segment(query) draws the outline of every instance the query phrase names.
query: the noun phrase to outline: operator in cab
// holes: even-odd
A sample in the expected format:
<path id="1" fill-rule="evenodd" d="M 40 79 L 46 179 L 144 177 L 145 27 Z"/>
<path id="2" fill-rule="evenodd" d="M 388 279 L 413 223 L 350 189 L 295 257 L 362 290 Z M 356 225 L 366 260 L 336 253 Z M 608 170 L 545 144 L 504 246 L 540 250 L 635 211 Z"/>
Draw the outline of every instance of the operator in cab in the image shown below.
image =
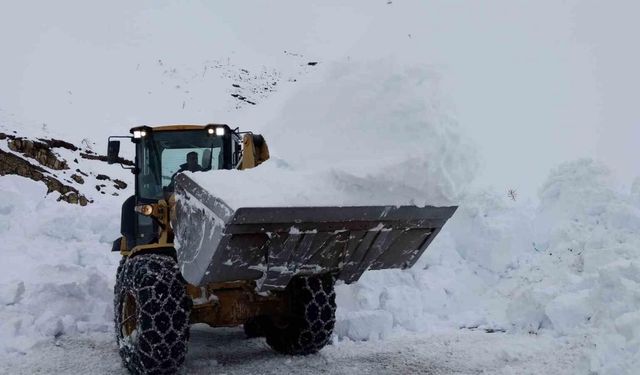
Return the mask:
<path id="1" fill-rule="evenodd" d="M 203 171 L 203 167 L 198 164 L 198 154 L 194 151 L 187 153 L 186 158 L 186 163 L 182 164 L 181 164 L 179 169 L 176 173 L 187 171 L 194 172 L 199 171 Z"/>
<path id="2" fill-rule="evenodd" d="M 192 151 L 186 154 L 186 163 L 181 164 L 178 170 L 172 175 L 170 184 L 163 188 L 165 194 L 169 193 L 174 191 L 175 185 L 175 178 L 177 174 L 183 172 L 187 171 L 194 172 L 202 171 L 204 170 L 198 162 L 198 155 L 196 151 Z"/>

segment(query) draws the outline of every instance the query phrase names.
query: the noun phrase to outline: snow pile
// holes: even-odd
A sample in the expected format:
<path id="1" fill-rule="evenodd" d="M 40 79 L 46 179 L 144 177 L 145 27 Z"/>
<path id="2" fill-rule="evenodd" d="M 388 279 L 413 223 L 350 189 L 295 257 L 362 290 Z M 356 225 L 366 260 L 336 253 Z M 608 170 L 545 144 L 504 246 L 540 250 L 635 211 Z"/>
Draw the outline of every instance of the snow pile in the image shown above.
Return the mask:
<path id="1" fill-rule="evenodd" d="M 88 208 L 57 202 L 52 194 L 45 198 L 46 189 L 44 185 L 16 176 L 3 176 L 0 181 L 0 237 L 2 241 L 2 260 L 0 267 L 0 352 L 24 352 L 38 342 L 51 339 L 61 335 L 92 331 L 112 331 L 112 290 L 118 258 L 109 251 L 111 242 L 119 232 L 119 206 L 106 199 L 101 203 L 95 203 Z"/>
<path id="2" fill-rule="evenodd" d="M 380 337 L 399 330 L 419 331 L 462 327 L 515 332 L 584 337 L 593 348 L 590 359 L 591 370 L 608 374 L 633 373 L 640 357 L 640 260 L 640 208 L 633 189 L 631 194 L 615 190 L 608 168 L 589 159 L 564 164 L 552 172 L 540 192 L 540 205 L 536 208 L 509 202 L 487 194 L 467 195 L 459 210 L 414 269 L 407 271 L 369 271 L 356 285 L 339 285 L 339 323 L 336 331 L 339 336 L 358 340 Z M 365 332 L 356 328 L 371 326 L 378 317 L 387 317 L 384 331 L 377 326 Z M 353 317 L 369 317 L 369 324 Z"/>
<path id="3" fill-rule="evenodd" d="M 470 327 L 489 326 L 487 320 L 493 317 L 489 310 L 494 306 L 485 304 L 483 294 L 501 278 L 491 268 L 513 263 L 513 256 L 507 247 L 512 241 L 509 236 L 504 236 L 506 229 L 505 223 L 514 211 L 504 207 L 496 206 L 497 197 L 486 195 L 474 196 L 478 201 L 465 201 L 454 215 L 415 266 L 405 271 L 395 270 L 369 271 L 354 285 L 338 285 L 337 333 L 340 338 L 363 339 L 349 334 L 349 327 L 354 324 L 368 324 L 354 321 L 353 312 L 367 311 L 370 315 L 390 314 L 393 323 L 384 333 L 407 331 L 425 332 Z M 506 301 L 500 301 L 503 307 Z"/>
<path id="4" fill-rule="evenodd" d="M 364 63 L 334 63 L 314 81 L 304 84 L 278 106 L 267 122 L 263 132 L 270 146 L 273 158 L 259 168 L 247 171 L 225 171 L 210 174 L 194 173 L 192 178 L 233 207 L 248 206 L 381 205 L 445 205 L 458 201 L 474 176 L 477 167 L 474 149 L 459 133 L 457 125 L 440 102 L 437 76 L 429 69 L 388 60 Z M 238 186 L 260 186 L 260 189 L 238 189 Z"/>
<path id="5" fill-rule="evenodd" d="M 553 171 L 540 193 L 541 202 L 539 211 L 534 223 L 536 230 L 536 247 L 539 251 L 536 261 L 531 268 L 520 271 L 520 275 L 528 274 L 536 278 L 539 282 L 524 284 L 519 288 L 517 297 L 527 296 L 528 303 L 538 306 L 536 319 L 532 319 L 529 323 L 554 330 L 558 334 L 590 334 L 595 347 L 591 362 L 592 370 L 607 373 L 623 373 L 640 364 L 640 331 L 635 328 L 640 324 L 640 207 L 632 194 L 615 190 L 610 171 L 604 166 L 589 160 L 580 160 L 572 163 L 565 164 Z"/>

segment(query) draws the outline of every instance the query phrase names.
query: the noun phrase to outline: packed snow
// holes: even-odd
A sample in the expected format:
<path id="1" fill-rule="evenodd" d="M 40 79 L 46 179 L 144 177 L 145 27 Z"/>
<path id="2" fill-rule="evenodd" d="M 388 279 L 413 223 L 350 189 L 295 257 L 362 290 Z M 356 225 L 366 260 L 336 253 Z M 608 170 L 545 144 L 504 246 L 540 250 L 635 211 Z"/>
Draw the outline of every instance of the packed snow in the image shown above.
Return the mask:
<path id="1" fill-rule="evenodd" d="M 584 347 L 580 339 L 560 339 L 529 335 L 490 334 L 474 331 L 453 331 L 430 334 L 405 334 L 385 339 L 357 342 L 349 341 L 335 342 L 315 355 L 294 357 L 275 354 L 262 339 L 246 340 L 241 329 L 211 328 L 198 325 L 191 330 L 190 346 L 184 366 L 184 374 L 224 374 L 235 375 L 258 374 L 272 375 L 287 374 L 339 374 L 343 375 L 374 374 L 423 374 L 436 375 L 489 373 L 505 375 L 522 374 L 546 374 L 573 375 L 577 373 L 588 373 L 588 366 L 584 360 Z M 116 348 L 110 335 L 94 333 L 72 337 L 62 337 L 53 345 L 40 345 L 33 351 L 19 357 L 8 357 L 4 363 L 12 374 L 57 373 L 73 374 L 80 373 L 113 374 L 126 375 Z"/>
<path id="2" fill-rule="evenodd" d="M 461 202 L 461 207 L 414 269 L 407 272 L 383 271 L 366 273 L 355 286 L 340 285 L 338 334 L 353 339 L 383 337 L 394 330 L 423 331 L 451 328 L 478 328 L 490 331 L 570 337 L 583 337 L 589 348 L 590 370 L 610 374 L 633 373 L 640 358 L 637 324 L 640 307 L 639 248 L 640 208 L 631 193 L 617 190 L 611 182 L 610 172 L 605 166 L 587 159 L 563 164 L 553 171 L 540 192 L 540 204 L 537 208 L 516 204 L 489 194 L 471 195 Z"/>
<path id="3" fill-rule="evenodd" d="M 57 202 L 54 194 L 46 195 L 46 186 L 21 177 L 8 175 L 0 177 L 0 194 L 4 197 L 0 203 L 0 233 L 3 258 L 0 267 L 0 353 L 26 353 L 36 343 L 75 333 L 112 331 L 112 290 L 118 259 L 109 252 L 115 234 L 119 233 L 119 206 L 119 199 L 103 198 L 101 202 L 92 204 L 89 208 Z"/>
<path id="4" fill-rule="evenodd" d="M 461 135 L 456 123 L 439 104 L 439 88 L 435 72 L 419 65 L 408 65 L 387 60 L 331 64 L 314 82 L 303 84 L 279 106 L 278 111 L 265 120 L 264 134 L 269 143 L 272 158 L 256 169 L 245 171 L 226 171 L 214 174 L 191 173 L 192 178 L 234 208 L 251 206 L 374 205 L 445 205 L 457 202 L 477 169 L 472 143 Z M 238 186 L 260 186 L 260 189 L 238 189 Z"/>

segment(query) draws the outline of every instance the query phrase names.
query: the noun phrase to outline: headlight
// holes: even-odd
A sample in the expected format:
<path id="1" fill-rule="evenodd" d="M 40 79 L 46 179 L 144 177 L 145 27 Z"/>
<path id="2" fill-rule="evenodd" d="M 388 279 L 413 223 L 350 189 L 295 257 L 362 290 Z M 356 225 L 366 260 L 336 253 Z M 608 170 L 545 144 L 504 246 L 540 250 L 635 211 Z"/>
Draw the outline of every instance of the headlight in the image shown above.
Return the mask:
<path id="1" fill-rule="evenodd" d="M 217 127 L 215 130 L 217 136 L 223 136 L 225 133 L 225 129 L 222 127 Z"/>
<path id="2" fill-rule="evenodd" d="M 148 216 L 152 215 L 153 211 L 153 206 L 151 205 L 139 205 L 134 208 L 135 211 L 145 216 Z"/>

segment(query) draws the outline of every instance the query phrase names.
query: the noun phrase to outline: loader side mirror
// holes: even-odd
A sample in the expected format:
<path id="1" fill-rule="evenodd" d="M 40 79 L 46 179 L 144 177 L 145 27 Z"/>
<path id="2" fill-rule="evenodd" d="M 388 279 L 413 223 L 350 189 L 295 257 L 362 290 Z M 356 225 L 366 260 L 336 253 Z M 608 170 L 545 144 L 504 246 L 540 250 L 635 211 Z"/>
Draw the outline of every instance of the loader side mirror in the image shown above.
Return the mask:
<path id="1" fill-rule="evenodd" d="M 120 145 L 120 141 L 116 140 L 111 140 L 108 142 L 108 146 L 107 159 L 108 164 L 112 164 L 117 163 L 118 158 L 119 154 Z"/>

